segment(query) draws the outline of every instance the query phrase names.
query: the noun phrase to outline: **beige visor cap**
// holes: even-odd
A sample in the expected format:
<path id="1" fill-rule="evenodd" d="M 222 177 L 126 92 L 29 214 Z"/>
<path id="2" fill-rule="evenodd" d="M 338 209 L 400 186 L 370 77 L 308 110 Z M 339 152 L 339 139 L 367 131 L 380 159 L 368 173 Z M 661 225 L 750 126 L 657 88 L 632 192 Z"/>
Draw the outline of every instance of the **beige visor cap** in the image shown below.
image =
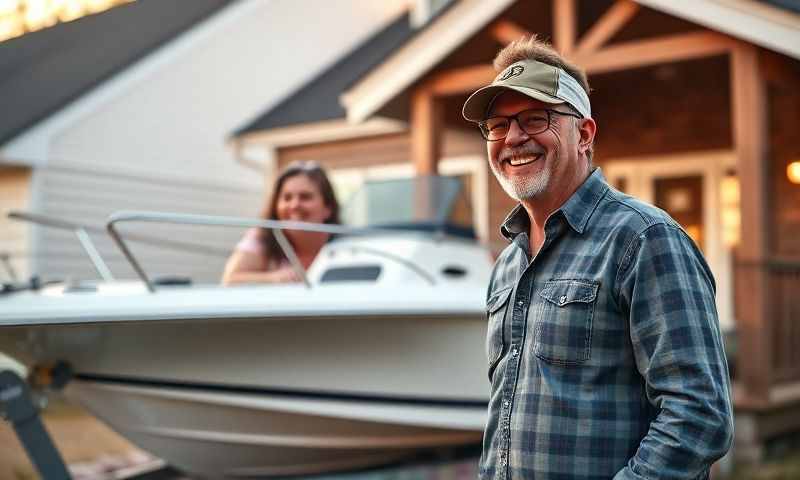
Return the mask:
<path id="1" fill-rule="evenodd" d="M 479 122 L 485 119 L 494 100 L 501 92 L 512 90 L 546 103 L 553 104 L 568 103 L 585 118 L 591 117 L 591 108 L 588 96 L 577 80 L 560 68 L 533 60 L 527 60 L 514 63 L 498 74 L 491 84 L 476 91 L 467 99 L 463 107 L 462 113 L 465 119 L 475 122 Z"/>

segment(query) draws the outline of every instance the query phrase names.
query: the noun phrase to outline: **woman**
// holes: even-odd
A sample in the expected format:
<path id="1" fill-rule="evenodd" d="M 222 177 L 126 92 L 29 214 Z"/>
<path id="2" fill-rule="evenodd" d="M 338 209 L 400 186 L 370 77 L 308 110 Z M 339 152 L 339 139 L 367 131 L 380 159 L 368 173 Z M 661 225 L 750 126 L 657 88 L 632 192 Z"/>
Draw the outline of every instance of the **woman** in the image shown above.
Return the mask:
<path id="1" fill-rule="evenodd" d="M 288 166 L 277 178 L 269 202 L 260 216 L 265 219 L 334 224 L 339 224 L 339 207 L 332 187 L 324 171 L 315 162 L 297 162 Z M 241 283 L 252 283 L 267 282 L 272 283 L 301 281 L 290 264 L 271 231 L 267 229 L 253 228 L 248 230 L 226 263 L 222 281 L 226 285 Z M 304 268 L 308 268 L 322 247 L 330 239 L 330 234 L 304 231 L 283 230 Z"/>

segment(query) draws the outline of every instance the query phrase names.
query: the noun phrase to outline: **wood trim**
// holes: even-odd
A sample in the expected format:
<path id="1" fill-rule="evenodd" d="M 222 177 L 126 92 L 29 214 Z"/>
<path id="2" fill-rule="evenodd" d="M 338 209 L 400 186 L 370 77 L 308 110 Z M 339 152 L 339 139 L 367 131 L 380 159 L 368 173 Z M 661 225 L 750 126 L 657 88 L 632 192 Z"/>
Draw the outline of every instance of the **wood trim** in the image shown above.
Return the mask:
<path id="1" fill-rule="evenodd" d="M 443 96 L 462 93 L 477 89 L 490 83 L 497 74 L 491 65 L 477 65 L 447 70 L 433 76 L 426 82 L 426 86 L 433 94 Z"/>
<path id="2" fill-rule="evenodd" d="M 577 34 L 577 6 L 575 0 L 552 0 L 553 22 L 553 39 L 554 47 L 563 55 L 569 55 L 574 49 L 575 41 Z"/>
<path id="3" fill-rule="evenodd" d="M 738 160 L 738 174 L 740 178 L 742 223 L 741 242 L 738 250 L 742 260 L 762 262 L 767 256 L 768 241 L 766 229 L 768 225 L 767 185 L 769 174 L 766 169 L 767 133 L 767 95 L 757 48 L 749 44 L 739 43 L 733 51 L 731 57 L 732 129 Z"/>
<path id="4" fill-rule="evenodd" d="M 730 56 L 731 72 L 732 129 L 737 158 L 737 167 L 740 184 L 741 225 L 740 242 L 737 252 L 737 324 L 740 342 L 738 358 L 747 360 L 738 363 L 739 373 L 744 389 L 744 395 L 750 402 L 759 403 L 769 402 L 772 379 L 771 354 L 772 325 L 770 321 L 769 302 L 769 277 L 763 264 L 768 255 L 768 177 L 766 154 L 768 141 L 767 134 L 767 92 L 759 60 L 758 48 L 743 42 L 737 42 Z"/>
<path id="5" fill-rule="evenodd" d="M 795 58 L 800 58 L 800 16 L 785 9 L 762 2 L 751 0 L 635 0 L 641 5 L 661 12 L 734 37 Z"/>
<path id="6" fill-rule="evenodd" d="M 697 32 L 664 36 L 659 38 L 642 40 L 611 46 L 589 53 L 576 54 L 570 59 L 585 69 L 587 73 L 594 74 L 636 68 L 656 64 L 681 61 L 729 52 L 737 42 L 729 37 L 712 31 Z"/>
<path id="7" fill-rule="evenodd" d="M 441 143 L 443 120 L 443 109 L 441 103 L 430 89 L 420 86 L 413 91 L 411 97 L 411 122 L 410 135 L 411 143 L 410 148 L 412 161 L 418 175 L 435 175 L 438 170 L 437 165 L 441 152 Z"/>
<path id="8" fill-rule="evenodd" d="M 594 51 L 604 44 L 624 26 L 628 23 L 639 10 L 639 5 L 631 0 L 617 0 L 592 26 L 582 37 L 575 49 L 576 54 L 585 54 Z"/>
<path id="9" fill-rule="evenodd" d="M 516 23 L 508 20 L 503 19 L 498 21 L 491 25 L 488 31 L 492 37 L 494 37 L 497 42 L 503 45 L 508 44 L 524 36 L 530 35 L 530 32 Z"/>
<path id="10" fill-rule="evenodd" d="M 685 60 L 729 52 L 737 43 L 735 39 L 710 31 L 703 31 L 626 43 L 604 48 L 590 53 L 576 54 L 571 60 L 586 69 L 587 73 L 600 73 L 614 71 L 660 63 Z M 496 73 L 491 65 L 474 65 L 444 71 L 432 76 L 425 85 L 434 95 L 452 95 L 474 90 L 491 82 Z"/>

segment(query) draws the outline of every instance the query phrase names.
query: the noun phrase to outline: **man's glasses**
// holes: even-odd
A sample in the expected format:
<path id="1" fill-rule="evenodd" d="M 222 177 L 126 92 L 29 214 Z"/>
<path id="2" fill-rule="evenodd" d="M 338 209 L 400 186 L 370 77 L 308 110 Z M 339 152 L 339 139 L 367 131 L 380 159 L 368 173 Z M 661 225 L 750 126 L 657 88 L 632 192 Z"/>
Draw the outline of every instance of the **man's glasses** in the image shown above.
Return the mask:
<path id="1" fill-rule="evenodd" d="M 530 109 L 519 112 L 515 115 L 509 116 L 498 116 L 492 117 L 478 123 L 479 128 L 483 137 L 488 141 L 498 141 L 506 138 L 509 131 L 512 120 L 516 120 L 520 128 L 529 135 L 535 135 L 543 132 L 549 129 L 552 119 L 552 114 L 571 116 L 579 119 L 583 117 L 574 113 L 548 109 Z"/>

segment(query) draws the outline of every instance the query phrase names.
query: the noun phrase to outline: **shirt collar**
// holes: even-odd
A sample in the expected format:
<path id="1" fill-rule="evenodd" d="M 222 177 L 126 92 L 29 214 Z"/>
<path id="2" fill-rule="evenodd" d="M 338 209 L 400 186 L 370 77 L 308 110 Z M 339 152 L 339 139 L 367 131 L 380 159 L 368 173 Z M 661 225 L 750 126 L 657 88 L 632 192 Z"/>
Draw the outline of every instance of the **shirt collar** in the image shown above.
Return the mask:
<path id="1" fill-rule="evenodd" d="M 556 212 L 560 212 L 572 229 L 578 233 L 582 234 L 588 221 L 600 200 L 609 188 L 600 169 L 596 167 L 586 180 Z M 511 241 L 522 232 L 528 233 L 530 226 L 530 221 L 526 210 L 519 203 L 507 216 L 500 227 L 501 233 L 507 240 Z"/>

